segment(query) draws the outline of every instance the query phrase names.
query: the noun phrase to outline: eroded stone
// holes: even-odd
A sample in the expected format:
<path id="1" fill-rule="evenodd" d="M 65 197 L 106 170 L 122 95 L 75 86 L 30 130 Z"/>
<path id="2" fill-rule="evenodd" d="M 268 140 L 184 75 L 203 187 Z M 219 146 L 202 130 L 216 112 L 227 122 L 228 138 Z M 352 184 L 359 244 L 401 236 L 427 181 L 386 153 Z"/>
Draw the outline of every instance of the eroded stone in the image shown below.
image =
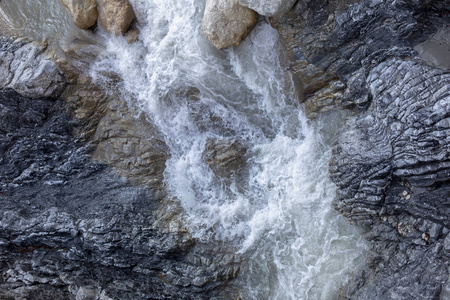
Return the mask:
<path id="1" fill-rule="evenodd" d="M 258 17 L 256 12 L 239 4 L 238 0 L 207 0 L 203 20 L 203 26 L 204 34 L 215 47 L 219 49 L 226 48 L 232 46 L 239 46 L 240 42 L 246 37 L 256 24 Z"/>
<path id="2" fill-rule="evenodd" d="M 61 0 L 64 5 L 68 8 L 72 16 L 74 22 L 79 28 L 83 29 L 87 29 L 93 26 L 97 21 L 98 16 L 97 3 L 95 0 Z"/>
<path id="3" fill-rule="evenodd" d="M 126 0 L 99 0 L 99 20 L 102 25 L 106 30 L 107 32 L 112 33 L 116 35 L 121 35 L 125 34 L 128 29 L 135 18 L 135 14 L 133 8 L 130 3 Z"/>

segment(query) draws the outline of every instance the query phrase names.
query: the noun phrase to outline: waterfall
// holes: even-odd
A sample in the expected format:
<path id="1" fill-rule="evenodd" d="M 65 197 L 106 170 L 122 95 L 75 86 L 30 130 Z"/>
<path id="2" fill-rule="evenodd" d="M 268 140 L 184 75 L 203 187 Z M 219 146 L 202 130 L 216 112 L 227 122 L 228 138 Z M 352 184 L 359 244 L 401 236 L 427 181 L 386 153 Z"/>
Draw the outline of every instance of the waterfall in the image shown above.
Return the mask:
<path id="1" fill-rule="evenodd" d="M 249 270 L 242 275 L 239 282 L 242 299 L 334 299 L 366 247 L 358 231 L 332 209 L 331 204 L 336 188 L 329 179 L 328 170 L 330 147 L 323 142 L 317 128 L 309 124 L 299 106 L 292 78 L 288 72 L 277 32 L 263 19 L 239 47 L 216 51 L 202 34 L 203 1 L 152 0 L 148 1 L 131 1 L 141 21 L 140 42 L 130 45 L 121 37 L 109 37 L 106 57 L 94 66 L 94 76 L 100 71 L 116 71 L 123 79 L 123 88 L 138 106 L 149 115 L 163 134 L 171 152 L 171 159 L 167 162 L 165 178 L 170 194 L 180 202 L 187 215 L 188 229 L 199 240 L 218 239 L 234 244 L 249 261 Z M 236 139 L 247 147 L 245 170 L 238 174 L 228 184 L 213 172 L 202 156 L 208 139 Z"/>
<path id="2" fill-rule="evenodd" d="M 336 188 L 329 178 L 328 163 L 331 154 L 330 145 L 324 142 L 315 123 L 307 120 L 300 107 L 293 80 L 288 70 L 287 58 L 283 56 L 283 47 L 277 32 L 263 18 L 239 47 L 217 50 L 205 38 L 202 31 L 203 0 L 131 0 L 139 22 L 140 35 L 138 42 L 129 45 L 123 37 L 109 36 L 99 28 L 106 50 L 91 67 L 91 76 L 99 82 L 110 80 L 104 74 L 111 72 L 119 74 L 123 81 L 117 87 L 124 96 L 150 118 L 163 135 L 171 156 L 166 165 L 165 184 L 171 197 L 180 203 L 186 214 L 186 226 L 194 237 L 202 241 L 216 239 L 233 245 L 249 261 L 249 268 L 237 279 L 242 299 L 335 299 L 339 288 L 343 285 L 367 248 L 358 230 L 331 208 Z M 246 148 L 245 165 L 230 179 L 216 175 L 204 159 L 204 150 L 209 140 L 235 140 Z M 23 31 L 42 40 L 54 34 L 70 40 L 66 32 L 60 32 L 61 28 L 54 19 L 70 20 L 65 11 L 53 0 L 46 0 L 56 12 L 50 13 L 47 34 Z M 24 6 L 34 7 L 37 2 L 21 0 Z M 24 11 L 29 18 L 33 13 Z M 34 25 L 26 28 L 36 30 Z"/>

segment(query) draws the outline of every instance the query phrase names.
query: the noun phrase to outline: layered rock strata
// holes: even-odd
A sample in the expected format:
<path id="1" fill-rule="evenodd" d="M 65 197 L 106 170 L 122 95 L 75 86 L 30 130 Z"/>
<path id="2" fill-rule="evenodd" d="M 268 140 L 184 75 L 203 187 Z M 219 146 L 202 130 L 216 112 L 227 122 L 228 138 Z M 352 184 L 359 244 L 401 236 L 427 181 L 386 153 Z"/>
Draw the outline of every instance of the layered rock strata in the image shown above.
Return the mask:
<path id="1" fill-rule="evenodd" d="M 303 93 L 302 101 L 308 115 L 325 123 L 333 112 L 346 110 L 340 129 L 335 139 L 330 169 L 332 178 L 338 187 L 336 208 L 353 222 L 367 229 L 366 238 L 372 242 L 372 252 L 367 261 L 367 265 L 356 273 L 353 280 L 340 294 L 341 299 L 443 299 L 448 295 L 450 211 L 448 204 L 450 197 L 450 150 L 449 146 L 450 74 L 445 63 L 439 63 L 439 59 L 429 60 L 424 53 L 416 53 L 417 46 L 425 44 L 440 32 L 449 32 L 449 1 L 299 1 L 289 13 L 271 20 L 285 40 L 292 57 L 291 70 L 296 73 Z M 449 52 L 450 47 L 441 37 L 439 46 Z"/>
<path id="2" fill-rule="evenodd" d="M 137 119 L 120 97 L 105 93 L 84 76 L 72 77 L 61 97 L 67 100 L 37 97 L 33 99 L 24 97 L 10 89 L 0 90 L 0 299 L 179 299 L 230 298 L 235 292 L 229 284 L 239 273 L 242 265 L 241 258 L 233 254 L 236 250 L 218 243 L 203 244 L 196 241 L 183 226 L 181 208 L 167 196 L 161 178 L 167 156 L 166 149 L 154 127 L 145 119 Z M 14 53 L 23 47 L 14 48 L 18 40 L 4 39 L 2 46 Z M 92 161 L 92 156 L 116 166 L 115 170 L 101 162 Z M 47 73 L 49 81 L 55 80 L 53 73 Z M 130 177 L 129 182 L 117 173 Z M 144 168 L 155 172 L 143 172 Z"/>

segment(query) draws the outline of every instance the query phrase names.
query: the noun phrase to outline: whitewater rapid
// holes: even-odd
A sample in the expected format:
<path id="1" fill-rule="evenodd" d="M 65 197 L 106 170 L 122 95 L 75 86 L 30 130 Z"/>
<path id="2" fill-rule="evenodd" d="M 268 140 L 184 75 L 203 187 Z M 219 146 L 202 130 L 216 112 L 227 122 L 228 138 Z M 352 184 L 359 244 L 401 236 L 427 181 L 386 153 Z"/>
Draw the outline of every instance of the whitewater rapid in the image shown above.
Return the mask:
<path id="1" fill-rule="evenodd" d="M 248 262 L 248 269 L 239 276 L 237 283 L 242 299 L 335 299 L 339 289 L 360 262 L 367 247 L 358 230 L 331 208 L 336 188 L 329 178 L 328 167 L 331 151 L 318 129 L 317 124 L 306 119 L 301 109 L 295 87 L 278 33 L 263 18 L 240 46 L 218 51 L 207 41 L 202 32 L 203 0 L 131 0 L 139 23 L 140 34 L 138 43 L 130 44 L 122 37 L 110 36 L 98 28 L 105 51 L 92 66 L 90 75 L 99 83 L 109 86 L 116 83 L 104 75 L 113 72 L 119 74 L 123 81 L 115 87 L 135 106 L 148 116 L 163 135 L 171 156 L 166 165 L 165 184 L 171 197 L 180 203 L 185 212 L 186 226 L 194 237 L 205 242 L 216 239 L 233 245 Z M 246 147 L 245 166 L 230 181 L 216 175 L 205 161 L 203 154 L 208 140 L 226 140 L 237 141 Z M 85 35 L 69 25 L 64 33 L 56 22 L 59 17 L 70 23 L 67 13 L 55 0 L 46 0 L 52 10 L 48 17 L 48 33 L 28 33 L 42 39 L 57 34 L 63 42 L 75 34 L 81 38 Z M 20 0 L 23 5 L 36 6 L 36 1 Z"/>
<path id="2" fill-rule="evenodd" d="M 203 1 L 153 1 L 131 1 L 141 22 L 140 42 L 129 46 L 123 38 L 108 38 L 108 55 L 95 66 L 93 76 L 100 71 L 115 71 L 123 78 L 123 87 L 143 111 L 147 112 L 164 136 L 171 153 L 164 175 L 169 192 L 184 208 L 190 232 L 200 240 L 218 239 L 234 244 L 249 261 L 249 268 L 238 280 L 242 299 L 334 299 L 350 273 L 357 265 L 366 246 L 358 231 L 332 209 L 332 203 L 336 188 L 329 178 L 328 169 L 331 148 L 324 143 L 315 126 L 309 124 L 298 104 L 298 99 L 277 32 L 263 18 L 239 47 L 222 50 L 214 49 L 202 34 Z M 213 172 L 202 157 L 208 139 L 218 140 L 225 139 L 237 140 L 247 147 L 246 166 L 229 185 Z M 196 98 L 188 97 L 193 89 Z"/>

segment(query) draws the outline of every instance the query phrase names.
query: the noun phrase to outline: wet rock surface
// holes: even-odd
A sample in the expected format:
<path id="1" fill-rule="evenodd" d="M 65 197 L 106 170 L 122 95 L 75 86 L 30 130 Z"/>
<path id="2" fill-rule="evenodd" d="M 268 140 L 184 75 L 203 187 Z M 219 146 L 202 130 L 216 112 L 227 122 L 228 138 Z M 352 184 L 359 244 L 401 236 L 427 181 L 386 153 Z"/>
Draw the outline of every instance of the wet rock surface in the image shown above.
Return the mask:
<path id="1" fill-rule="evenodd" d="M 73 68 L 69 83 L 62 82 L 65 89 L 60 99 L 39 97 L 27 98 L 10 89 L 0 90 L 0 299 L 183 299 L 230 298 L 236 293 L 230 283 L 239 273 L 242 265 L 241 258 L 228 246 L 218 243 L 201 243 L 193 239 L 183 224 L 183 212 L 178 203 L 167 196 L 162 180 L 167 150 L 158 133 L 147 119 L 137 116 L 118 95 L 108 94 L 93 83 L 89 77 L 78 75 Z M 5 39 L 4 49 L 13 52 L 29 43 L 21 40 Z M 65 77 L 59 73 L 45 73 L 50 83 Z M 38 66 L 41 60 L 47 58 L 43 53 L 36 58 Z"/>
<path id="2" fill-rule="evenodd" d="M 135 14 L 133 8 L 130 3 L 126 0 L 98 0 L 99 8 L 99 20 L 102 25 L 106 30 L 107 32 L 112 33 L 116 35 L 121 35 L 125 34 L 128 29 L 135 18 Z"/>
<path id="3" fill-rule="evenodd" d="M 281 15 L 291 9 L 294 4 L 297 0 L 271 0 L 267 1 L 261 0 L 257 1 L 243 0 L 239 0 L 239 3 L 244 6 L 252 9 L 259 13 L 260 15 L 267 16 Z"/>
<path id="4" fill-rule="evenodd" d="M 216 175 L 229 179 L 237 174 L 244 167 L 245 163 L 244 155 L 246 154 L 247 150 L 245 146 L 238 141 L 233 140 L 213 139 L 208 139 L 206 145 L 203 155 L 206 162 L 210 167 Z"/>
<path id="5" fill-rule="evenodd" d="M 64 101 L 44 99 L 27 99 L 10 90 L 0 92 L 1 113 L 0 142 L 1 146 L 0 159 L 0 250 L 1 254 L 0 265 L 0 297 L 7 299 L 200 299 L 216 296 L 226 297 L 230 293 L 225 283 L 238 276 L 241 259 L 232 255 L 224 256 L 233 251 L 220 245 L 202 245 L 195 242 L 181 225 L 179 209 L 167 199 L 163 189 L 150 186 L 143 188 L 132 186 L 105 165 L 91 161 L 92 143 L 72 137 L 72 128 L 77 122 L 72 122 L 71 112 Z M 223 253 L 223 261 L 212 259 L 216 253 Z"/>
<path id="6" fill-rule="evenodd" d="M 204 244 L 192 239 L 182 224 L 182 210 L 166 194 L 161 179 L 168 154 L 161 138 L 147 119 L 136 117 L 120 98 L 105 94 L 88 80 L 80 77 L 75 85 L 67 87 L 63 95 L 67 102 L 57 99 L 66 85 L 64 75 L 46 55 L 44 47 L 21 40 L 2 39 L 0 56 L 5 84 L 0 94 L 0 299 L 184 299 L 229 298 L 236 292 L 227 284 L 239 275 L 244 264 L 232 248 L 218 244 Z M 348 116 L 334 140 L 335 145 L 330 170 L 338 189 L 336 208 L 353 222 L 367 229 L 366 238 L 372 242 L 372 251 L 366 264 L 340 292 L 341 299 L 445 299 L 449 294 L 450 219 L 449 86 L 448 67 L 435 55 L 429 56 L 429 45 L 445 40 L 438 34 L 448 31 L 450 1 L 318 1 L 306 0 L 297 2 L 292 11 L 271 20 L 284 38 L 292 57 L 291 69 L 297 76 L 304 106 L 309 117 L 326 121 L 329 115 Z M 241 168 L 245 148 L 233 141 L 209 141 L 204 155 L 215 173 L 225 179 Z M 115 167 L 92 161 L 92 156 Z M 144 188 L 130 184 L 145 182 Z M 131 183 L 118 175 L 129 177 Z"/>
<path id="7" fill-rule="evenodd" d="M 66 85 L 66 81 L 62 72 L 56 64 L 48 55 L 45 51 L 46 49 L 45 45 L 34 43 L 21 39 L 13 39 L 5 37 L 0 37 L 0 89 L 10 88 L 27 97 L 34 98 L 46 97 L 57 98 L 63 91 Z"/>
<path id="8" fill-rule="evenodd" d="M 368 78 L 373 98 L 372 104 L 366 112 L 348 121 L 344 126 L 335 148 L 331 169 L 334 178 L 339 187 L 337 209 L 356 223 L 371 228 L 368 234 L 373 241 L 373 247 L 378 254 L 372 270 L 377 275 L 366 275 L 370 277 L 355 293 L 354 298 L 378 297 L 383 298 L 406 299 L 420 295 L 420 299 L 437 299 L 448 276 L 448 258 L 450 253 L 442 247 L 450 225 L 450 188 L 449 133 L 447 123 L 450 110 L 450 74 L 412 61 L 390 59 L 374 68 Z"/>
<path id="9" fill-rule="evenodd" d="M 323 122 L 332 111 L 347 110 L 350 115 L 343 121 L 335 142 L 330 168 L 331 175 L 338 188 L 335 204 L 337 209 L 355 223 L 367 229 L 366 238 L 372 242 L 372 252 L 367 259 L 367 266 L 356 272 L 352 282 L 341 290 L 340 299 L 439 299 L 446 296 L 450 252 L 444 246 L 449 234 L 450 218 L 449 204 L 450 196 L 450 150 L 449 146 L 450 76 L 444 60 L 432 59 L 414 50 L 417 45 L 428 45 L 427 41 L 446 40 L 439 35 L 446 30 L 450 21 L 448 14 L 449 1 L 299 1 L 291 11 L 284 16 L 272 19 L 285 41 L 292 57 L 291 69 L 297 74 L 303 90 L 303 101 L 306 112 L 312 119 L 320 116 Z"/>
<path id="10" fill-rule="evenodd" d="M 74 22 L 79 28 L 83 29 L 87 29 L 93 26 L 97 21 L 98 15 L 97 2 L 94 0 L 61 0 L 64 5 L 68 8 L 72 16 Z"/>

